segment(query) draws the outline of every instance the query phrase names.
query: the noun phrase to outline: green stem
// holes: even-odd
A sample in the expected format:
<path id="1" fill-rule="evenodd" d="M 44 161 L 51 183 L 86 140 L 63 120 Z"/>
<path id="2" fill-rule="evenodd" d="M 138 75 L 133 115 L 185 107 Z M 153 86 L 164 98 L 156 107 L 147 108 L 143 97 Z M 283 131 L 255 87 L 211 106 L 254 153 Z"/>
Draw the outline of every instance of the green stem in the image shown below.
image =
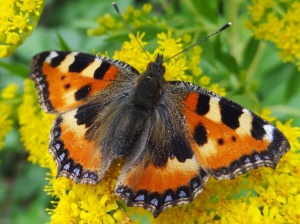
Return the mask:
<path id="1" fill-rule="evenodd" d="M 239 25 L 240 21 L 238 21 L 239 15 L 238 17 L 240 5 L 240 1 L 234 0 L 230 0 L 225 3 L 224 2 L 224 6 L 225 14 L 227 14 L 226 18 L 229 18 L 230 22 L 234 25 L 228 29 L 228 30 L 227 34 L 230 35 L 230 39 L 229 37 L 228 40 L 232 55 L 237 59 L 239 59 L 241 54 L 240 52 L 240 48 L 238 47 L 237 43 L 241 43 L 240 37 L 239 32 L 240 34 L 240 27 Z"/>
<path id="2" fill-rule="evenodd" d="M 161 0 L 160 3 L 160 4 L 163 8 L 165 12 L 169 15 L 173 15 L 174 13 L 174 9 L 171 4 L 168 4 L 170 3 L 166 0 Z"/>
<path id="3" fill-rule="evenodd" d="M 251 87 L 251 83 L 253 82 L 253 78 L 257 70 L 258 64 L 261 60 L 264 51 L 266 46 L 265 42 L 261 41 L 259 41 L 259 45 L 256 53 L 251 63 L 248 68 L 246 75 L 246 83 L 248 84 L 247 86 Z"/>
<path id="4" fill-rule="evenodd" d="M 289 115 L 300 117 L 300 109 L 298 109 L 296 108 L 283 105 L 276 105 L 278 106 L 273 106 L 267 107 L 272 110 L 272 113 L 277 113 Z"/>

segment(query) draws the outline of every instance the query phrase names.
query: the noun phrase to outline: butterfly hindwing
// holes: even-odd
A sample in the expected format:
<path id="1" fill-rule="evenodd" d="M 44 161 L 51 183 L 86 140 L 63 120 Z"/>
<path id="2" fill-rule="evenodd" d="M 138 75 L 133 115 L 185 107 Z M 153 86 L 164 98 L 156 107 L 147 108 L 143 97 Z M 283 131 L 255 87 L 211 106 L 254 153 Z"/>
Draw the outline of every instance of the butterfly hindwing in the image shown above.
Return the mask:
<path id="1" fill-rule="evenodd" d="M 218 179 L 234 178 L 236 175 L 241 174 L 250 169 L 254 169 L 260 166 L 268 166 L 274 168 L 282 156 L 290 147 L 288 142 L 284 135 L 274 126 L 256 115 L 252 112 L 229 100 L 196 85 L 183 82 L 173 82 L 179 89 L 183 88 L 187 92 L 183 100 L 183 105 L 182 112 L 185 116 L 186 124 L 193 139 L 192 147 L 202 167 L 210 175 Z"/>
<path id="2" fill-rule="evenodd" d="M 194 158 L 188 159 L 184 162 L 181 162 L 176 159 L 169 158 L 164 166 L 156 166 L 150 163 L 145 167 L 142 163 L 130 167 L 131 169 L 121 175 L 115 190 L 116 194 L 120 197 L 130 206 L 141 206 L 151 211 L 155 217 L 166 208 L 179 204 L 191 202 L 197 194 L 201 192 L 208 178 L 207 172 L 200 168 L 197 158 L 193 157 Z M 126 171 L 126 166 L 124 168 Z"/>
<path id="3" fill-rule="evenodd" d="M 58 176 L 65 176 L 71 178 L 76 182 L 89 183 L 98 183 L 106 171 L 113 158 L 108 157 L 104 157 L 99 147 L 95 141 L 91 140 L 86 137 L 87 127 L 84 125 L 78 125 L 78 120 L 76 117 L 77 113 L 77 109 L 74 109 L 59 115 L 55 120 L 51 131 L 50 148 L 50 153 L 54 156 L 58 169 Z"/>
<path id="4" fill-rule="evenodd" d="M 100 91 L 106 89 L 114 82 L 119 80 L 123 82 L 131 78 L 139 73 L 132 67 L 122 62 L 108 58 L 82 53 L 58 51 L 50 51 L 38 54 L 33 59 L 30 72 L 30 78 L 34 80 L 38 91 L 41 105 L 46 112 L 53 113 L 59 113 L 79 106 L 87 102 L 88 98 L 94 95 Z"/>

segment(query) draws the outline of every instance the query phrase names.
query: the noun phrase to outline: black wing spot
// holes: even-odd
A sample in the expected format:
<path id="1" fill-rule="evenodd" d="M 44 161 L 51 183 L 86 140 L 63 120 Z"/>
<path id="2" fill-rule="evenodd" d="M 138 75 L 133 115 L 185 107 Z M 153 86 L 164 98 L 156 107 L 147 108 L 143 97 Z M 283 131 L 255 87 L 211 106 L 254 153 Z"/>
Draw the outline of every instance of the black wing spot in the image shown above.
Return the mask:
<path id="1" fill-rule="evenodd" d="M 175 201 L 175 194 L 173 190 L 169 189 L 167 190 L 166 190 L 162 196 L 163 203 L 167 203 L 165 204 L 171 203 Z"/>
<path id="2" fill-rule="evenodd" d="M 264 127 L 262 126 L 266 124 L 266 122 L 259 118 L 253 117 L 252 124 L 251 134 L 252 136 L 253 137 L 258 140 L 262 140 L 266 133 L 265 129 L 263 128 Z"/>
<path id="3" fill-rule="evenodd" d="M 154 208 L 158 210 L 160 209 L 162 204 L 161 195 L 156 192 L 154 192 L 150 194 L 149 199 L 149 203 L 150 205 L 156 207 Z"/>
<path id="4" fill-rule="evenodd" d="M 130 207 L 132 204 L 132 198 L 134 194 L 133 190 L 125 186 L 120 186 L 122 187 L 118 187 L 116 190 L 116 193 L 123 196 L 122 198 L 124 198 L 124 199 L 129 202 L 127 202 Z"/>
<path id="5" fill-rule="evenodd" d="M 217 140 L 218 144 L 218 145 L 222 146 L 224 143 L 224 139 L 222 138 L 220 138 Z"/>
<path id="6" fill-rule="evenodd" d="M 91 90 L 91 86 L 92 85 L 88 84 L 82 87 L 78 90 L 75 93 L 75 100 L 77 101 L 85 99 L 87 97 Z"/>
<path id="7" fill-rule="evenodd" d="M 194 191 L 201 186 L 201 181 L 199 176 L 198 176 L 194 177 L 194 178 L 190 180 L 189 185 L 191 190 Z"/>
<path id="8" fill-rule="evenodd" d="M 210 107 L 209 103 L 210 99 L 210 97 L 205 95 L 200 95 L 198 99 L 198 102 L 196 108 L 196 113 L 200 115 L 204 115 L 209 111 Z"/>
<path id="9" fill-rule="evenodd" d="M 237 160 L 236 160 L 232 162 L 229 167 L 230 172 L 233 172 L 241 167 L 241 165 L 239 161 Z"/>
<path id="10" fill-rule="evenodd" d="M 86 126 L 84 127 L 89 127 L 92 125 L 95 118 L 101 111 L 103 109 L 102 105 L 92 104 L 87 104 L 79 107 L 78 108 L 74 117 L 77 119 L 77 124 L 80 125 L 84 124 Z"/>
<path id="11" fill-rule="evenodd" d="M 244 155 L 238 160 L 240 161 L 242 165 L 252 164 L 253 163 L 252 159 L 250 155 Z"/>
<path id="12" fill-rule="evenodd" d="M 229 172 L 228 168 L 224 167 L 220 167 L 220 168 L 213 170 L 213 172 L 214 176 L 218 177 L 229 175 L 230 172 Z"/>
<path id="13" fill-rule="evenodd" d="M 95 60 L 95 57 L 91 55 L 89 55 L 82 53 L 76 54 L 74 62 L 69 66 L 69 72 L 76 72 L 78 73 L 82 71 L 91 63 Z"/>
<path id="14" fill-rule="evenodd" d="M 140 203 L 142 204 L 146 202 L 148 198 L 148 192 L 145 190 L 140 190 L 134 195 L 133 202 L 136 203 Z"/>
<path id="15" fill-rule="evenodd" d="M 239 122 L 239 118 L 243 112 L 243 108 L 240 106 L 236 104 L 228 104 L 225 99 L 221 99 L 219 104 L 221 109 L 221 119 L 223 123 L 232 129 L 235 129 L 239 127 L 240 126 Z"/>
<path id="16" fill-rule="evenodd" d="M 64 145 L 62 141 L 58 139 L 57 139 L 52 143 L 52 147 L 57 151 L 60 151 L 64 149 Z"/>
<path id="17" fill-rule="evenodd" d="M 201 146 L 207 143 L 207 132 L 205 127 L 200 123 L 195 127 L 195 129 L 193 135 L 194 138 L 196 142 L 199 146 Z"/>
<path id="18" fill-rule="evenodd" d="M 184 136 L 179 134 L 176 134 L 171 137 L 171 149 L 173 154 L 177 159 L 180 162 L 185 162 L 187 158 L 188 159 L 191 159 L 193 156 L 192 148 Z"/>
<path id="19" fill-rule="evenodd" d="M 66 89 L 68 89 L 72 86 L 70 84 L 66 84 L 64 87 Z"/>
<path id="20" fill-rule="evenodd" d="M 79 164 L 75 164 L 77 165 L 74 165 L 72 172 L 77 178 L 81 178 L 83 170 L 82 166 Z"/>
<path id="21" fill-rule="evenodd" d="M 50 64 L 52 67 L 56 67 L 60 65 L 61 63 L 66 57 L 69 53 L 70 52 L 55 52 L 59 54 L 55 57 L 53 59 L 52 57 Z"/>
<path id="22" fill-rule="evenodd" d="M 185 199 L 190 197 L 191 195 L 191 190 L 189 186 L 182 186 L 178 188 L 177 187 L 176 194 L 176 195 L 179 200 L 181 199 Z"/>
<path id="23" fill-rule="evenodd" d="M 103 60 L 101 66 L 96 69 L 94 73 L 94 78 L 97 79 L 103 79 L 107 71 L 110 67 L 111 65 L 108 63 L 104 61 Z"/>

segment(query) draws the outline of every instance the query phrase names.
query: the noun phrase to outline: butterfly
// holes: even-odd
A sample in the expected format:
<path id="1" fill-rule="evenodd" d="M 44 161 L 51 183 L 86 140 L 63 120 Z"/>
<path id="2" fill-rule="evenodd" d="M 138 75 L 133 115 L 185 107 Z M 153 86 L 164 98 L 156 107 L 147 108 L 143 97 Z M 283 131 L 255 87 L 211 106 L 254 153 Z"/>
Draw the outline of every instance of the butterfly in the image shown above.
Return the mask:
<path id="1" fill-rule="evenodd" d="M 54 158 L 58 168 L 58 177 L 65 176 L 79 183 L 98 184 L 114 159 L 122 157 L 125 161 L 115 188 L 115 194 L 124 200 L 128 206 L 140 206 L 151 211 L 156 218 L 167 207 L 190 202 L 203 190 L 205 184 L 210 177 L 220 180 L 233 178 L 249 170 L 264 166 L 275 168 L 280 159 L 290 148 L 288 141 L 284 135 L 275 127 L 249 110 L 223 97 L 197 85 L 182 81 L 165 81 L 164 77 L 165 71 L 163 55 L 158 54 L 155 60 L 147 65 L 143 73 L 139 73 L 135 68 L 124 62 L 105 57 L 76 52 L 48 51 L 33 56 L 29 77 L 35 82 L 41 107 L 47 112 L 57 115 L 50 133 L 50 151 Z"/>

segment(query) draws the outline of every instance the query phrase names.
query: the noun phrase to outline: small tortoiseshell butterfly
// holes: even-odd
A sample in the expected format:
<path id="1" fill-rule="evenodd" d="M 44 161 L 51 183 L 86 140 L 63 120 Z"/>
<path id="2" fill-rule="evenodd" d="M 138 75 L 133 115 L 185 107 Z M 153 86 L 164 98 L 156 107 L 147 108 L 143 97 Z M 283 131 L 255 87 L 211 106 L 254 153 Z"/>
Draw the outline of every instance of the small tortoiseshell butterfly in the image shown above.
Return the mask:
<path id="1" fill-rule="evenodd" d="M 154 62 L 150 62 L 144 72 L 140 74 L 135 68 L 123 62 L 109 58 L 82 53 L 58 51 L 48 51 L 34 56 L 29 77 L 35 82 L 42 108 L 48 113 L 57 114 L 50 134 L 50 151 L 54 157 L 58 168 L 58 176 L 65 176 L 79 183 L 97 184 L 101 179 L 114 159 L 121 157 L 126 159 L 115 189 L 116 195 L 120 197 L 130 206 L 140 206 L 151 211 L 155 217 L 167 207 L 190 202 L 201 192 L 210 175 L 218 180 L 234 178 L 248 170 L 264 166 L 275 167 L 281 157 L 289 150 L 290 146 L 284 135 L 274 126 L 243 107 L 206 89 L 188 82 L 178 81 L 165 82 L 164 76 L 163 55 L 158 54 Z"/>

